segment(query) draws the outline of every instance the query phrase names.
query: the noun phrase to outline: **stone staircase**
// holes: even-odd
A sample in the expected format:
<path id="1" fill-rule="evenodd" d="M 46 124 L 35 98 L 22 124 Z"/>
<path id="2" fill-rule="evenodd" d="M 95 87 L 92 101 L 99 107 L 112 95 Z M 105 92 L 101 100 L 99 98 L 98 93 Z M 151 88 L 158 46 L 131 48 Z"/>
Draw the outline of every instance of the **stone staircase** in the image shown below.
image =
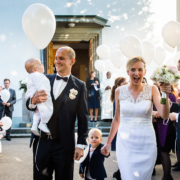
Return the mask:
<path id="1" fill-rule="evenodd" d="M 11 128 L 11 137 L 14 138 L 21 138 L 30 137 L 31 135 L 31 129 L 30 131 L 32 124 L 33 123 L 20 123 L 18 128 Z M 92 128 L 98 128 L 102 131 L 103 135 L 104 136 L 108 136 L 110 130 L 111 124 L 111 122 L 105 122 L 101 120 L 98 120 L 98 122 L 89 122 L 88 120 L 88 129 L 90 130 Z M 75 124 L 75 132 L 77 132 L 77 121 Z"/>

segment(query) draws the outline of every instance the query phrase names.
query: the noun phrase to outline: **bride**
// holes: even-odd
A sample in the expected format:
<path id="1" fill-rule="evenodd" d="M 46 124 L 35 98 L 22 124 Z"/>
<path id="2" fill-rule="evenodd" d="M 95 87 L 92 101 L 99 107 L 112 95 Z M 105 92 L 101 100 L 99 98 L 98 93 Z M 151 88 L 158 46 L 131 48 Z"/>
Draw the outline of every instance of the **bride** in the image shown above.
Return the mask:
<path id="1" fill-rule="evenodd" d="M 116 90 L 115 95 L 115 101 L 116 107 L 114 119 L 112 123 L 110 133 L 107 142 L 101 150 L 102 154 L 106 154 L 117 131 L 118 131 L 117 137 L 116 148 L 117 146 L 116 153 L 118 164 L 121 174 L 122 180 L 150 180 L 151 178 L 156 159 L 157 153 L 155 134 L 152 123 L 152 114 L 153 102 L 160 116 L 164 119 L 168 119 L 170 110 L 168 95 L 171 91 L 171 86 L 168 84 L 164 84 L 160 86 L 161 90 L 167 94 L 167 100 L 165 105 L 160 104 L 160 95 L 158 90 L 156 86 L 142 83 L 144 77 L 146 73 L 146 65 L 144 60 L 140 57 L 134 57 L 128 61 L 126 66 L 128 74 L 130 78 L 130 85 L 121 86 Z"/>

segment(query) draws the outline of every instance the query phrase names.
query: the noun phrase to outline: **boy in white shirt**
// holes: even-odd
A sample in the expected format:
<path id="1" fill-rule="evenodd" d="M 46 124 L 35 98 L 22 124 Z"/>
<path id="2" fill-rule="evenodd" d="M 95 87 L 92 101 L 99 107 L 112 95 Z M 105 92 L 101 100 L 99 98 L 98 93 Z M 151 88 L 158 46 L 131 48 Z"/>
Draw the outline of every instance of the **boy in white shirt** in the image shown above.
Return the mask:
<path id="1" fill-rule="evenodd" d="M 51 88 L 49 80 L 43 73 L 44 73 L 44 66 L 42 65 L 40 60 L 36 58 L 30 58 L 32 59 L 28 59 L 25 63 L 25 66 L 26 70 L 29 74 L 28 78 L 27 85 L 26 99 L 31 98 L 33 97 L 36 92 L 41 90 L 45 90 L 48 95 L 48 99 L 44 102 L 39 104 L 37 104 L 37 109 L 34 113 L 33 118 L 33 124 L 31 130 L 34 134 L 39 136 L 40 134 L 38 128 L 44 132 L 50 134 L 49 127 L 48 129 L 47 124 L 51 117 L 53 113 L 53 106 L 52 99 L 50 94 Z"/>

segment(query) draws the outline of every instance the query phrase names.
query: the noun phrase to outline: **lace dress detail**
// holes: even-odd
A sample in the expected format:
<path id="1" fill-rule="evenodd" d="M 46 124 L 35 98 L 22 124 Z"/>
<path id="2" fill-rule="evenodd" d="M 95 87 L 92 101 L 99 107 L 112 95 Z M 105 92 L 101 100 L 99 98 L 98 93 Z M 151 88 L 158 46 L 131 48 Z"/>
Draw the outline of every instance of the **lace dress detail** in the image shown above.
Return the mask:
<path id="1" fill-rule="evenodd" d="M 136 100 L 135 102 L 135 100 L 128 88 L 128 85 L 122 86 L 120 88 L 120 101 L 127 100 L 125 101 L 129 101 L 133 103 L 137 103 L 145 100 L 150 100 L 151 102 L 152 98 L 152 86 L 147 84 L 146 83 L 143 87 L 143 89 L 138 96 Z"/>

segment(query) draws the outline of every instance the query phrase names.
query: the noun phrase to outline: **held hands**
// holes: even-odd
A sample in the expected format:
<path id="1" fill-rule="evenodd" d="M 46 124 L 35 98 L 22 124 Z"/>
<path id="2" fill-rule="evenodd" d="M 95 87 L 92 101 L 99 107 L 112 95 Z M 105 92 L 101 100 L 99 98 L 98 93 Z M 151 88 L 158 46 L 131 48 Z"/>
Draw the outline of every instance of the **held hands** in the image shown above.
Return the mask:
<path id="1" fill-rule="evenodd" d="M 105 90 L 107 90 L 111 89 L 110 85 L 109 87 L 108 85 Z"/>
<path id="2" fill-rule="evenodd" d="M 80 148 L 76 147 L 74 155 L 74 160 L 78 160 L 77 161 L 82 157 L 84 156 L 84 150 Z"/>
<path id="3" fill-rule="evenodd" d="M 36 93 L 31 100 L 31 103 L 34 104 L 40 104 L 38 103 L 46 102 L 47 98 L 48 98 L 47 95 L 46 91 L 42 90 L 37 92 Z"/>
<path id="4" fill-rule="evenodd" d="M 170 121 L 171 120 L 172 121 L 176 121 L 176 114 L 178 113 L 173 113 L 175 112 L 169 114 Z"/>
<path id="5" fill-rule="evenodd" d="M 160 87 L 161 91 L 167 94 L 170 94 L 172 90 L 171 85 L 168 83 L 162 83 L 164 84 L 160 84 Z"/>
<path id="6" fill-rule="evenodd" d="M 10 107 L 8 106 L 12 105 L 10 103 L 6 103 L 6 106 Z"/>
<path id="7" fill-rule="evenodd" d="M 0 126 L 3 126 L 3 124 L 4 123 L 0 122 Z"/>
<path id="8" fill-rule="evenodd" d="M 98 81 L 95 81 L 96 84 L 99 85 Z"/>
<path id="9" fill-rule="evenodd" d="M 108 156 L 109 154 L 109 150 L 110 144 L 106 143 L 101 149 L 101 154 L 105 155 L 103 156 Z"/>
<path id="10" fill-rule="evenodd" d="M 159 111 L 153 111 L 152 113 L 155 118 L 160 118 L 160 116 L 158 112 Z"/>
<path id="11" fill-rule="evenodd" d="M 2 103 L 4 106 L 8 103 L 3 102 Z"/>
<path id="12" fill-rule="evenodd" d="M 80 174 L 80 177 L 83 178 L 84 178 L 84 174 Z"/>

